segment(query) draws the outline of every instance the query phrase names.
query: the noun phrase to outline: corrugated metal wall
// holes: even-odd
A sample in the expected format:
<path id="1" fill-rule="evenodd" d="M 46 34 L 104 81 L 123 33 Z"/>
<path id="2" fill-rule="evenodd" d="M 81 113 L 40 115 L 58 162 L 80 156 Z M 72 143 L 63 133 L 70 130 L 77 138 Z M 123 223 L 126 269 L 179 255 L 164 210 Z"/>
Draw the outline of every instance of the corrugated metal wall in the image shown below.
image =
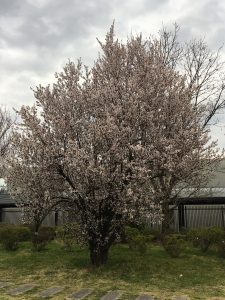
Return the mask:
<path id="1" fill-rule="evenodd" d="M 184 211 L 185 227 L 189 229 L 190 228 L 195 228 L 208 227 L 213 226 L 224 227 L 224 221 L 225 205 L 189 205 L 184 207 Z"/>
<path id="2" fill-rule="evenodd" d="M 22 223 L 21 218 L 21 210 L 18 208 L 3 208 L 2 211 L 2 221 L 3 223 L 20 224 Z M 43 223 L 43 225 L 50 226 L 55 226 L 55 212 L 52 212 L 46 217 Z M 58 214 L 58 225 L 61 225 L 63 222 L 63 215 L 60 211 Z"/>
<path id="3" fill-rule="evenodd" d="M 184 205 L 184 221 L 185 229 L 190 229 L 216 226 L 221 227 L 225 227 L 225 205 Z M 171 229 L 178 232 L 179 230 L 179 224 L 178 207 L 172 209 L 171 220 Z M 151 222 L 151 218 L 145 221 L 149 227 L 157 230 L 161 230 L 161 221 Z"/>
<path id="4" fill-rule="evenodd" d="M 225 205 L 184 205 L 184 221 L 186 229 L 206 227 L 214 226 L 225 227 Z M 2 208 L 2 222 L 6 223 L 19 224 L 21 223 L 21 210 L 18 208 Z M 171 229 L 174 229 L 175 231 L 179 231 L 179 227 L 178 208 L 173 208 L 171 216 Z M 42 225 L 55 226 L 55 212 L 51 212 L 46 218 Z M 145 221 L 150 228 L 154 229 L 161 230 L 161 220 L 153 222 L 152 223 L 151 219 L 146 219 Z M 64 213 L 60 211 L 58 213 L 58 225 L 63 224 L 64 220 Z"/>

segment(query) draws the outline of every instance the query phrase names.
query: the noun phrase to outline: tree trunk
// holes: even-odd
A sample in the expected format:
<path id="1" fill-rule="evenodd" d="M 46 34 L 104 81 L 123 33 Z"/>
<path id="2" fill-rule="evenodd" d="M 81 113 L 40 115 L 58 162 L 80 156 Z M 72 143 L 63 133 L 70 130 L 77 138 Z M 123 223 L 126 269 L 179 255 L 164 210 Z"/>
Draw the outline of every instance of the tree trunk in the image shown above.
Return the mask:
<path id="1" fill-rule="evenodd" d="M 107 262 L 108 256 L 109 247 L 103 246 L 105 247 L 101 247 L 97 246 L 99 247 L 95 249 L 93 248 L 94 247 L 90 248 L 90 260 L 92 265 L 96 267 L 98 267 L 105 264 Z"/>
<path id="2" fill-rule="evenodd" d="M 115 240 L 116 237 L 113 233 L 109 238 L 109 235 L 103 235 L 103 234 L 99 236 L 99 235 L 92 234 L 91 237 L 89 235 L 89 245 L 90 257 L 90 261 L 93 266 L 98 267 L 102 265 L 106 264 L 106 263 L 108 259 L 108 253 L 111 246 Z"/>
<path id="3" fill-rule="evenodd" d="M 162 210 L 163 215 L 162 226 L 162 234 L 164 235 L 169 233 L 171 229 L 170 228 L 171 216 L 169 207 L 169 203 L 165 202 L 167 203 L 163 203 Z"/>
<path id="4" fill-rule="evenodd" d="M 35 250 L 37 249 L 38 241 L 38 237 L 39 239 L 38 234 L 39 234 L 38 232 L 41 225 L 41 223 L 35 223 L 34 226 L 34 230 L 32 239 L 32 243 Z"/>
<path id="5" fill-rule="evenodd" d="M 121 230 L 121 226 L 119 222 L 122 218 L 121 214 L 117 214 L 111 209 L 109 205 L 104 205 L 104 207 L 101 207 L 101 212 L 96 219 L 96 223 L 99 224 L 99 227 L 94 229 L 91 227 L 88 231 L 89 248 L 90 254 L 90 260 L 92 265 L 96 267 L 106 264 L 108 257 L 108 253 L 111 246 L 116 240 L 117 234 Z M 117 225 L 114 224 L 115 220 L 116 220 Z"/>

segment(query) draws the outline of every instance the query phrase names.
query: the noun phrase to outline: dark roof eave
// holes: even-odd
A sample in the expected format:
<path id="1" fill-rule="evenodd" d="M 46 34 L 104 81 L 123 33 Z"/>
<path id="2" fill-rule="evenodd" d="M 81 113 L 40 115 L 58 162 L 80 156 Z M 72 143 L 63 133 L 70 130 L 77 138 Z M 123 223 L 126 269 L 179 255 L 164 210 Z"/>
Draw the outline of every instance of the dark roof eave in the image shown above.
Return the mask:
<path id="1" fill-rule="evenodd" d="M 191 198 L 181 198 L 177 201 L 179 204 L 190 205 L 206 205 L 225 204 L 225 197 L 195 197 Z M 175 203 L 171 203 L 172 206 Z"/>
<path id="2" fill-rule="evenodd" d="M 7 203 L 1 204 L 0 202 L 0 209 L 3 208 L 13 208 L 17 207 L 15 203 Z"/>

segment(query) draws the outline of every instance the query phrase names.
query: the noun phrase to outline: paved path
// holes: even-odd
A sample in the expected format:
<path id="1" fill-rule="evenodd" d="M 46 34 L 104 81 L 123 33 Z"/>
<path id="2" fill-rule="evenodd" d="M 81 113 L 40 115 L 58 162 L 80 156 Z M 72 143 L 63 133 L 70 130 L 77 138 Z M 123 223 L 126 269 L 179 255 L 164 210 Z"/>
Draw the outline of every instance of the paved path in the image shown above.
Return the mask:
<path id="1" fill-rule="evenodd" d="M 154 297 L 149 295 L 144 294 L 139 296 L 135 299 L 138 300 L 154 300 L 155 298 Z"/>
<path id="2" fill-rule="evenodd" d="M 35 288 L 38 287 L 38 284 L 32 283 L 28 283 L 26 284 L 25 284 L 13 287 L 7 291 L 7 290 L 4 292 L 8 294 L 8 295 L 15 296 L 24 294 L 29 291 L 31 291 Z M 82 289 L 75 291 L 68 295 L 65 299 L 72 300 L 77 300 L 86 299 L 88 300 L 89 295 L 95 292 L 94 291 L 94 290 L 90 288 L 82 288 Z M 64 286 L 52 286 L 43 290 L 38 292 L 38 294 L 34 295 L 34 296 L 42 298 L 49 298 L 53 297 L 64 290 Z M 109 291 L 99 299 L 102 300 L 116 300 L 120 299 L 123 293 L 122 291 L 118 290 L 111 290 L 113 291 Z M 141 294 L 137 296 L 136 300 L 153 300 L 155 299 L 153 295 Z M 14 285 L 13 284 L 12 282 L 5 281 L 0 281 L 0 289 L 6 289 L 10 286 Z M 171 300 L 189 300 L 191 299 L 187 296 L 184 295 L 178 296 L 179 295 L 171 297 Z"/>
<path id="3" fill-rule="evenodd" d="M 24 284 L 22 285 L 21 285 L 15 288 L 9 290 L 7 293 L 8 294 L 12 296 L 14 296 L 18 295 L 23 294 L 33 289 L 39 285 L 35 284 Z"/>
<path id="4" fill-rule="evenodd" d="M 65 287 L 58 286 L 55 286 L 48 288 L 45 290 L 39 293 L 37 296 L 42 298 L 46 298 L 51 297 L 61 292 L 64 288 Z"/>
<path id="5" fill-rule="evenodd" d="M 10 286 L 12 283 L 10 282 L 0 282 L 0 289 L 3 288 Z"/>
<path id="6" fill-rule="evenodd" d="M 93 291 L 93 289 L 88 289 L 89 288 L 85 289 L 82 289 L 78 291 L 74 292 L 68 297 L 69 299 L 78 300 L 78 299 L 80 300 L 85 298 L 90 295 Z"/>
<path id="7" fill-rule="evenodd" d="M 185 295 L 181 296 L 174 296 L 173 295 L 172 300 L 187 300 L 191 299 L 187 296 L 183 296 Z"/>
<path id="8" fill-rule="evenodd" d="M 100 299 L 102 300 L 115 300 L 119 299 L 122 295 L 122 292 L 120 291 L 114 290 L 116 291 L 110 291 L 105 295 Z"/>

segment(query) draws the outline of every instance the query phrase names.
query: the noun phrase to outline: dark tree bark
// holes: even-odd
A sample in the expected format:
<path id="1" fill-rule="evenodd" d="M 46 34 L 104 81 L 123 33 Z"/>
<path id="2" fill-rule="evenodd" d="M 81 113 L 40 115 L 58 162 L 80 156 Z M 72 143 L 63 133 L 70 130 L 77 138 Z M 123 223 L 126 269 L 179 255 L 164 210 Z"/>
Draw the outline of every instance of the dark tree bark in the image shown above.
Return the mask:
<path id="1" fill-rule="evenodd" d="M 106 263 L 108 259 L 109 245 L 103 246 L 96 245 L 96 244 L 93 240 L 90 244 L 89 242 L 90 258 L 91 264 L 96 267 L 98 267 L 102 265 L 106 264 Z"/>
<path id="2" fill-rule="evenodd" d="M 38 237 L 39 233 L 39 229 L 41 225 L 41 221 L 37 222 L 35 222 L 34 225 L 34 229 L 33 233 L 32 242 L 34 249 L 38 249 L 37 248 L 39 241 L 39 235 Z"/>
<path id="3" fill-rule="evenodd" d="M 171 223 L 171 217 L 172 219 L 171 212 L 171 211 L 169 207 L 169 203 L 168 202 L 164 202 L 166 203 L 163 203 L 162 210 L 163 215 L 162 226 L 162 234 L 164 235 L 169 233 L 171 229 L 170 227 Z"/>

